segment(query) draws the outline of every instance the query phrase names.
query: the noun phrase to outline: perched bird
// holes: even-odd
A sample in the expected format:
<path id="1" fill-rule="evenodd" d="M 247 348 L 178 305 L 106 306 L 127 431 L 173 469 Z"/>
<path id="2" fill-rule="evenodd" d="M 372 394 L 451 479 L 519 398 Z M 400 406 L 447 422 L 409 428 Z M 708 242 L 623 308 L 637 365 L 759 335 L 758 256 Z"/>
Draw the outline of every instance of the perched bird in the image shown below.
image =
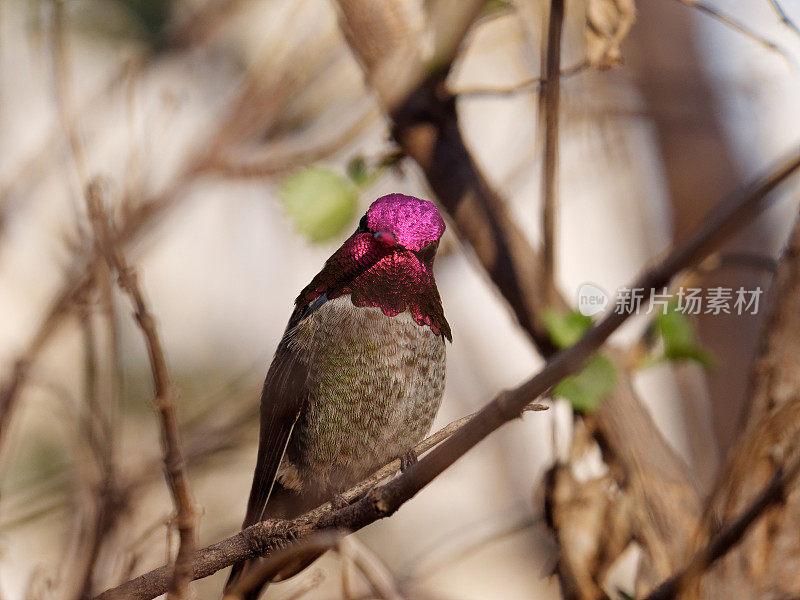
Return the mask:
<path id="1" fill-rule="evenodd" d="M 293 518 L 333 498 L 393 459 L 414 460 L 408 453 L 427 434 L 439 407 L 445 383 L 445 339 L 452 340 L 433 273 L 434 257 L 446 225 L 433 203 L 397 193 L 378 198 L 368 209 L 354 234 L 327 260 L 323 268 L 301 292 L 265 380 L 261 398 L 261 423 L 258 456 L 243 529 L 265 518 Z M 230 589 L 255 560 L 235 565 L 225 588 Z M 252 590 L 247 598 L 257 598 L 261 590 Z"/>

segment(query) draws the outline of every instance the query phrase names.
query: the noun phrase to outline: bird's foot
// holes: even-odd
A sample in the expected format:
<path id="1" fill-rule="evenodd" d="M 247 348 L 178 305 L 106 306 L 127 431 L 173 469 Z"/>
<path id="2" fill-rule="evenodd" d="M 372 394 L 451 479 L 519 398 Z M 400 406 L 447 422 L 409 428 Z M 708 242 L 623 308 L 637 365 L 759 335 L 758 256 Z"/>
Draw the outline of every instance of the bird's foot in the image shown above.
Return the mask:
<path id="1" fill-rule="evenodd" d="M 412 466 L 418 462 L 418 458 L 416 452 L 412 449 L 411 449 L 400 457 L 401 464 L 400 467 L 401 473 L 403 473 Z"/>

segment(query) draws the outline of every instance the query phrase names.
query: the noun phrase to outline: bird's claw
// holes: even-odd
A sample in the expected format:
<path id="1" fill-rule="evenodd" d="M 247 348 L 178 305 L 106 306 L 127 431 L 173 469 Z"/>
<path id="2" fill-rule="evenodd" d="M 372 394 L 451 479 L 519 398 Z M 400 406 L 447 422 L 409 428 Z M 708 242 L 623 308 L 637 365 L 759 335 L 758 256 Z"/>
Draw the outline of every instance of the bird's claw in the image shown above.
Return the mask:
<path id="1" fill-rule="evenodd" d="M 418 462 L 418 458 L 416 452 L 412 449 L 411 449 L 400 457 L 400 461 L 401 463 L 400 467 L 401 473 L 403 473 L 412 466 Z"/>

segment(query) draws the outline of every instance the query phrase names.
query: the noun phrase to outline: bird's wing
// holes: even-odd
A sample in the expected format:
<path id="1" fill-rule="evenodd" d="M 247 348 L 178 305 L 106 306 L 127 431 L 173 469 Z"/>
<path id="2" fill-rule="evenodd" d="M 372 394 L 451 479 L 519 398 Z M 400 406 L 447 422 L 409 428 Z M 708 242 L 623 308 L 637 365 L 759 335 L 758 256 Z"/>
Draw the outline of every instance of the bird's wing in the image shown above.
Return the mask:
<path id="1" fill-rule="evenodd" d="M 262 392 L 261 400 L 260 435 L 257 462 L 250 494 L 247 511 L 243 527 L 251 525 L 263 519 L 265 509 L 274 486 L 279 466 L 287 447 L 293 429 L 303 409 L 307 393 L 306 384 L 308 368 L 297 347 L 290 343 L 296 327 L 310 312 L 305 308 L 298 307 L 294 312 L 268 372 Z"/>

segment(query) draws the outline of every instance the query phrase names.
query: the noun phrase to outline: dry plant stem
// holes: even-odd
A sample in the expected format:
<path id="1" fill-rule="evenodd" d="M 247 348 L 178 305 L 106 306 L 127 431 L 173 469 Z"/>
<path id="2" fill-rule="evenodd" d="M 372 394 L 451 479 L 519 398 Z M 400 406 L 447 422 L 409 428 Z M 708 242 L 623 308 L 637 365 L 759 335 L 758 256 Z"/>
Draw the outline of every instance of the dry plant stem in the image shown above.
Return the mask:
<path id="1" fill-rule="evenodd" d="M 778 469 L 771 482 L 760 492 L 737 518 L 723 528 L 699 551 L 691 559 L 686 568 L 663 583 L 646 598 L 646 600 L 670 600 L 678 597 L 682 590 L 687 589 L 719 559 L 724 556 L 741 541 L 750 528 L 770 507 L 783 502 L 790 488 L 800 471 L 800 457 L 795 457 L 793 461 L 783 469 Z"/>
<path id="2" fill-rule="evenodd" d="M 311 591 L 319 587 L 324 581 L 327 573 L 322 569 L 315 569 L 306 577 L 297 583 L 293 591 L 282 597 L 278 600 L 297 600 L 303 597 Z"/>
<path id="3" fill-rule="evenodd" d="M 55 88 L 59 116 L 80 181 L 84 183 L 86 174 L 86 165 L 82 149 L 75 125 L 75 119 L 71 91 L 71 73 L 68 50 L 64 32 L 65 26 L 64 0 L 52 0 L 51 47 Z"/>
<path id="4" fill-rule="evenodd" d="M 377 596 L 385 600 L 403 600 L 397 581 L 387 567 L 374 553 L 355 537 L 345 537 L 340 540 L 337 546 L 337 550 L 342 557 L 350 559 L 367 581 Z"/>
<path id="5" fill-rule="evenodd" d="M 130 298 L 135 308 L 134 316 L 145 338 L 149 356 L 155 392 L 153 401 L 161 420 L 164 451 L 164 463 L 167 482 L 171 491 L 177 514 L 177 526 L 180 542 L 167 594 L 168 598 L 185 599 L 189 597 L 188 585 L 192 578 L 192 559 L 195 547 L 195 516 L 184 466 L 184 460 L 174 400 L 174 389 L 169 377 L 165 358 L 153 317 L 149 311 L 138 283 L 136 272 L 128 266 L 124 257 L 114 242 L 109 219 L 103 206 L 100 184 L 96 179 L 90 183 L 87 190 L 87 202 L 98 249 L 112 271 L 117 273 L 119 286 Z"/>
<path id="6" fill-rule="evenodd" d="M 447 90 L 449 94 L 461 98 L 479 96 L 507 96 L 514 95 L 525 92 L 536 91 L 546 83 L 547 79 L 540 77 L 534 77 L 515 84 L 504 86 L 483 86 L 479 85 L 463 87 L 456 87 L 448 85 Z M 591 67 L 585 59 L 570 67 L 560 71 L 559 75 L 561 79 L 568 78 L 586 71 Z"/>
<path id="7" fill-rule="evenodd" d="M 776 53 L 783 57 L 793 68 L 797 67 L 796 63 L 785 49 L 766 38 L 758 34 L 741 22 L 733 17 L 721 12 L 714 7 L 700 0 L 676 0 L 681 3 L 698 10 L 708 15 L 727 26 L 741 33 L 752 40 L 758 43 L 767 49 Z"/>
<path id="8" fill-rule="evenodd" d="M 542 255 L 544 282 L 549 303 L 552 304 L 557 294 L 556 277 L 558 183 L 558 151 L 560 88 L 560 72 L 561 40 L 564 17 L 564 0 L 551 0 L 543 68 L 546 78 L 541 84 L 539 102 L 540 129 L 543 133 L 542 195 L 543 207 L 542 217 L 543 249 Z"/>
<path id="9" fill-rule="evenodd" d="M 91 285 L 96 264 L 103 261 L 96 255 L 94 248 L 90 248 L 75 258 L 41 325 L 19 358 L 15 361 L 10 374 L 0 387 L 0 466 L 2 462 L 7 434 L 18 401 L 19 395 L 27 379 L 29 371 L 45 344 L 56 331 L 70 313 L 74 304 Z M 224 141 L 232 144 L 237 141 L 231 134 L 231 130 L 241 131 L 236 126 L 236 113 L 213 129 L 206 144 L 201 144 L 202 150 L 188 161 L 186 165 L 161 192 L 146 199 L 127 211 L 124 222 L 115 233 L 115 245 L 123 246 L 144 233 L 150 226 L 185 197 L 185 191 L 197 176 L 201 175 L 217 162 L 217 157 L 210 155 L 208 148 L 225 149 Z M 106 91 L 112 91 L 125 77 L 125 68 L 111 79 Z M 233 112 L 247 104 L 241 94 L 232 104 Z M 212 12 L 217 5 L 239 0 L 216 0 L 205 5 Z M 38 157 L 24 168 L 25 172 L 38 170 Z M 4 203 L 4 198 L 12 188 L 6 187 L 0 191 L 0 204 Z M 177 26 L 170 34 L 177 39 L 181 36 L 181 27 Z M 248 121 L 249 128 L 243 135 L 252 135 L 252 122 Z M 139 68 L 147 63 L 143 58 L 134 67 Z M 94 106 L 94 99 L 84 109 L 91 110 Z M 194 38 L 194 43 L 202 43 L 206 38 Z M 246 121 L 248 115 L 239 115 Z"/>
<path id="10" fill-rule="evenodd" d="M 414 563 L 404 568 L 401 573 L 401 580 L 420 580 L 441 570 L 448 565 L 460 563 L 474 554 L 485 550 L 491 545 L 505 538 L 512 536 L 541 524 L 541 517 L 528 516 L 511 524 L 504 525 L 488 532 L 479 532 L 478 536 L 473 529 L 465 530 L 455 535 L 449 534 L 441 539 L 435 541 L 426 549 L 422 549 Z"/>
<path id="11" fill-rule="evenodd" d="M 92 286 L 97 264 L 102 261 L 92 246 L 77 256 L 66 275 L 59 291 L 54 298 L 44 319 L 23 353 L 15 363 L 10 377 L 0 389 L 0 464 L 4 453 L 6 435 L 15 410 L 19 394 L 28 376 L 30 368 L 47 342 L 63 323 L 65 317 L 71 313 L 74 306 Z M 159 217 L 172 207 L 180 197 L 193 172 L 187 171 L 181 179 L 160 194 L 143 202 L 127 213 L 123 225 L 113 233 L 113 242 L 115 246 L 122 246 L 141 234 Z"/>
<path id="12" fill-rule="evenodd" d="M 301 539 L 316 531 L 331 529 L 355 531 L 375 521 L 389 516 L 479 442 L 504 424 L 519 417 L 532 400 L 537 398 L 566 376 L 577 371 L 630 315 L 622 312 L 612 312 L 591 329 L 573 346 L 556 354 L 541 371 L 518 387 L 500 394 L 454 431 L 452 435 L 400 475 L 385 485 L 371 489 L 371 483 L 363 482 L 346 493 L 347 500 L 369 489 L 365 496 L 336 512 L 327 504 L 291 521 L 271 520 L 258 523 L 233 536 L 197 552 L 194 561 L 194 578 L 205 577 L 233 563 L 270 553 L 290 539 Z M 670 279 L 683 269 L 704 259 L 723 238 L 750 221 L 763 206 L 763 199 L 782 182 L 800 168 L 800 148 L 795 154 L 777 167 L 768 175 L 753 182 L 718 205 L 687 240 L 639 278 L 629 287 L 644 289 L 643 300 L 648 300 L 652 290 L 666 286 Z M 168 579 L 168 567 L 161 567 L 100 595 L 97 600 L 124 597 L 134 600 L 148 600 L 165 592 Z M 394 469 L 399 468 L 399 460 L 392 463 Z"/>
<path id="13" fill-rule="evenodd" d="M 788 27 L 796 34 L 800 36 L 800 29 L 797 25 L 788 15 L 778 0 L 768 0 L 770 4 L 775 11 L 778 15 L 782 22 Z"/>
<path id="14" fill-rule="evenodd" d="M 73 270 L 73 275 L 69 277 L 71 285 L 66 286 L 56 298 L 33 338 L 21 356 L 14 364 L 12 372 L 9 378 L 0 390 L 0 458 L 3 454 L 5 449 L 5 440 L 16 406 L 19 394 L 27 378 L 32 364 L 46 342 L 62 322 L 62 318 L 69 312 L 75 299 L 80 296 L 90 283 L 89 279 L 84 276 L 84 267 L 81 263 L 78 268 Z"/>
<path id="15" fill-rule="evenodd" d="M 86 412 L 85 426 L 89 449 L 99 475 L 99 481 L 93 484 L 94 492 L 88 512 L 88 527 L 84 526 L 83 543 L 76 555 L 79 567 L 76 572 L 79 584 L 76 600 L 91 598 L 93 578 L 100 555 L 102 545 L 114 526 L 124 505 L 117 495 L 113 457 L 113 434 L 108 416 L 99 402 L 101 398 L 113 398 L 112 394 L 104 394 L 100 357 L 98 351 L 98 341 L 92 312 L 88 299 L 81 312 L 81 319 L 85 334 Z M 102 269 L 101 282 L 108 283 L 108 269 Z"/>

